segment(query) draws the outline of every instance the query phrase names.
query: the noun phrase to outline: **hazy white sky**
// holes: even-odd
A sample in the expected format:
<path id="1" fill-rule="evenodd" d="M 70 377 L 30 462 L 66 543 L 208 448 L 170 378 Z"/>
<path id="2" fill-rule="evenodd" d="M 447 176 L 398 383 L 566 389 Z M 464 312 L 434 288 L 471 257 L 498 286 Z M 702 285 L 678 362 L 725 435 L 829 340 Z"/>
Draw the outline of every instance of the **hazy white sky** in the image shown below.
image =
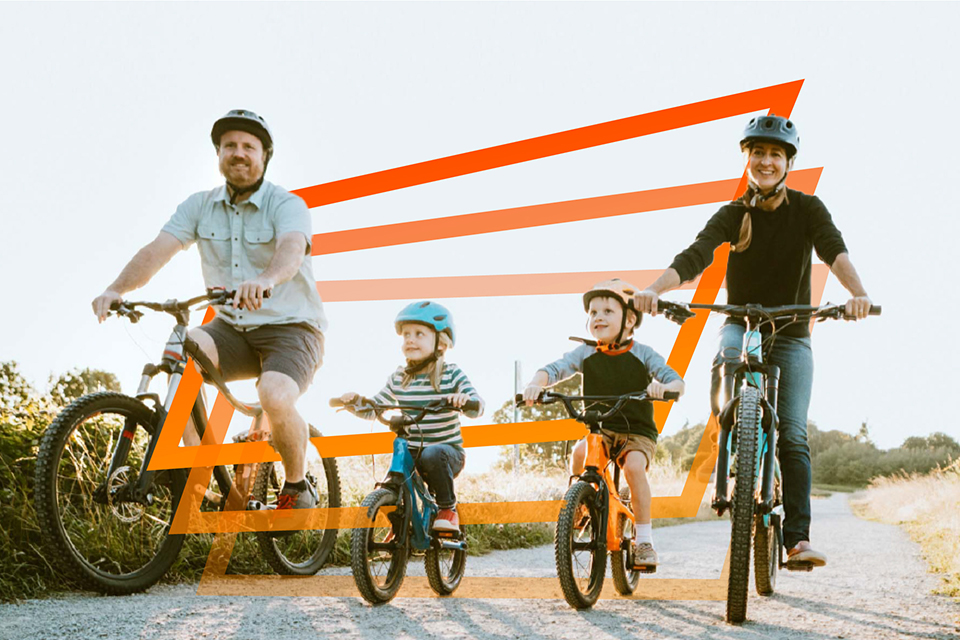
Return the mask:
<path id="1" fill-rule="evenodd" d="M 189 194 L 221 183 L 208 133 L 213 120 L 231 108 L 250 108 L 267 117 L 278 141 L 267 179 L 293 189 L 804 78 L 793 116 L 803 140 L 796 168 L 825 167 L 817 193 L 832 212 L 869 292 L 885 315 L 861 324 L 819 324 L 814 334 L 816 373 L 810 417 L 822 427 L 855 432 L 864 419 L 882 448 L 938 430 L 960 437 L 948 400 L 955 391 L 958 350 L 950 322 L 960 310 L 952 277 L 958 227 L 953 188 L 958 171 L 954 26 L 960 17 L 957 4 L 429 3 L 347 4 L 5 4 L 0 5 L 0 101 L 6 151 L 0 155 L 5 247 L 0 256 L 6 286 L 0 359 L 16 359 L 28 377 L 42 388 L 49 374 L 86 366 L 114 371 L 132 392 L 144 361 L 157 359 L 171 325 L 158 317 L 135 327 L 115 320 L 99 326 L 88 305 Z M 748 116 L 743 116 L 312 210 L 315 233 L 739 177 L 742 169 L 736 141 Z M 718 207 L 711 205 L 320 257 L 313 266 L 319 279 L 664 269 Z M 579 295 L 444 299 L 456 317 L 461 339 L 449 357 L 466 371 L 490 407 L 481 424 L 513 393 L 513 360 L 521 360 L 525 376 L 572 347 L 566 336 L 585 334 Z M 299 407 L 326 434 L 366 432 L 371 425 L 330 411 L 325 400 L 350 389 L 372 395 L 402 359 L 391 320 L 405 302 L 330 303 L 326 363 Z M 712 320 L 686 376 L 689 394 L 673 409 L 665 434 L 707 416 L 708 367 L 720 318 Z M 177 257 L 135 300 L 186 297 L 202 291 L 198 255 L 192 250 Z M 663 319 L 649 319 L 638 337 L 668 355 L 678 329 Z M 478 470 L 494 459 L 495 451 L 473 449 L 468 469 Z M 823 301 L 842 302 L 847 294 L 831 277 Z"/>

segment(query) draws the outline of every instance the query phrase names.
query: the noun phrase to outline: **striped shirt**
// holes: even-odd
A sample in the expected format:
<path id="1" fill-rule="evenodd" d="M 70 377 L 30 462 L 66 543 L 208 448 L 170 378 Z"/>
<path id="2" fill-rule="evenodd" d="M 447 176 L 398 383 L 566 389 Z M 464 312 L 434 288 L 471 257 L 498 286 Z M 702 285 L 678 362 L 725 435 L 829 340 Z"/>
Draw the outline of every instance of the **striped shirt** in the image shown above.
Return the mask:
<path id="1" fill-rule="evenodd" d="M 400 367 L 388 378 L 387 383 L 372 399 L 374 403 L 396 405 L 401 404 L 421 407 L 452 394 L 464 393 L 480 403 L 479 411 L 463 411 L 468 417 L 477 418 L 483 413 L 484 403 L 463 371 L 455 364 L 445 362 L 441 378 L 439 393 L 432 385 L 429 374 L 424 373 L 415 375 L 405 389 L 402 385 L 404 374 L 404 367 Z M 446 444 L 462 447 L 461 427 L 457 410 L 435 413 L 427 413 L 419 424 L 422 431 L 422 445 Z M 417 448 L 421 446 L 420 432 L 413 428 L 409 442 L 410 447 Z M 371 409 L 358 409 L 353 412 L 359 417 L 367 419 L 375 419 L 375 412 Z M 406 410 L 407 415 L 415 415 L 414 410 Z"/>

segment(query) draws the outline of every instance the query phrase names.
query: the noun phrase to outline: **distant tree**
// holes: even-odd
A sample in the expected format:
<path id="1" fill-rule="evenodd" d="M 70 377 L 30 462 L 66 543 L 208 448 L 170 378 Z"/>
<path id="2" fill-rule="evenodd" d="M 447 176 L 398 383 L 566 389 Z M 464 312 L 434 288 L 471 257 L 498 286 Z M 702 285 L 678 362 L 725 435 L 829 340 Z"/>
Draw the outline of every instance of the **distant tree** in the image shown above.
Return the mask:
<path id="1" fill-rule="evenodd" d="M 705 423 L 698 423 L 694 425 L 685 424 L 677 433 L 667 436 L 661 436 L 658 440 L 656 455 L 657 459 L 665 459 L 680 466 L 681 470 L 686 471 L 690 470 L 704 434 Z"/>
<path id="2" fill-rule="evenodd" d="M 533 468 L 554 467 L 566 468 L 572 441 L 557 441 L 525 444 L 520 445 L 521 466 Z M 562 404 L 556 403 L 547 405 L 521 406 L 518 411 L 519 422 L 525 422 L 560 420 L 569 418 Z M 568 395 L 580 394 L 581 376 L 577 374 L 571 378 L 551 387 L 552 391 Z M 508 400 L 493 415 L 492 422 L 499 424 L 514 423 L 514 400 Z M 514 445 L 506 445 L 499 448 L 498 459 L 495 465 L 501 469 L 512 470 L 514 462 Z"/>
<path id="3" fill-rule="evenodd" d="M 121 391 L 121 385 L 115 374 L 97 369 L 84 368 L 70 371 L 63 374 L 58 377 L 50 376 L 50 394 L 51 400 L 60 406 L 64 406 L 86 394 L 101 390 L 108 391 Z"/>
<path id="4" fill-rule="evenodd" d="M 960 444 L 953 438 L 942 432 L 936 432 L 928 436 L 927 439 L 928 446 L 933 449 L 938 449 L 942 448 L 951 451 L 955 454 L 960 454 Z"/>

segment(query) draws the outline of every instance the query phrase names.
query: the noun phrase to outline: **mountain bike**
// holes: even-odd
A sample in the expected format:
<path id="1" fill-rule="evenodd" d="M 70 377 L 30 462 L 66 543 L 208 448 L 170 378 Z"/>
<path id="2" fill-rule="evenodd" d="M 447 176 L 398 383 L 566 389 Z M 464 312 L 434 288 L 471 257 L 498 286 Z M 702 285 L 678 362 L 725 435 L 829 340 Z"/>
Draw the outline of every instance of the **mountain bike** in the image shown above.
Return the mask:
<path id="1" fill-rule="evenodd" d="M 777 398 L 780 373 L 779 366 L 764 362 L 782 329 L 797 323 L 846 318 L 843 305 L 828 305 L 820 307 L 801 305 L 784 306 L 683 304 L 660 301 L 657 305 L 682 320 L 693 316 L 692 310 L 704 309 L 743 320 L 746 325 L 741 351 L 736 359 L 731 358 L 722 365 L 722 403 L 716 402 L 713 407 L 719 425 L 716 485 L 711 507 L 720 515 L 729 510 L 731 515 L 731 544 L 726 613 L 727 622 L 740 623 L 746 618 L 749 584 L 751 543 L 754 543 L 755 586 L 759 595 L 768 596 L 774 593 L 778 568 L 807 571 L 813 568 L 809 563 L 784 560 L 784 545 L 781 525 L 783 518 L 781 476 L 777 453 Z M 869 315 L 880 315 L 882 307 L 872 306 Z M 731 476 L 734 480 L 733 496 L 728 490 Z"/>
<path id="2" fill-rule="evenodd" d="M 124 302 L 114 305 L 114 314 L 135 323 L 144 315 L 138 308 L 167 313 L 177 320 L 158 364 L 145 364 L 135 397 L 113 392 L 97 392 L 83 396 L 66 407 L 46 429 L 39 448 L 35 482 L 35 505 L 49 562 L 88 588 L 110 594 L 126 594 L 144 590 L 158 581 L 174 562 L 184 542 L 184 534 L 169 535 L 169 529 L 185 490 L 187 469 L 148 470 L 149 464 L 190 355 L 204 376 L 238 411 L 255 419 L 249 431 L 234 438 L 235 442 L 270 440 L 260 405 L 241 402 L 230 393 L 219 372 L 186 332 L 193 306 L 225 305 L 231 302 L 234 293 L 212 289 L 208 293 L 185 301 L 147 302 Z M 278 461 L 214 467 L 213 474 L 219 493 L 205 488 L 203 504 L 209 509 L 230 510 L 273 508 L 283 485 L 283 466 Z M 328 528 L 285 535 L 257 532 L 258 545 L 272 568 L 280 574 L 309 575 L 319 570 L 336 542 L 335 522 Z M 315 486 L 322 507 L 340 507 L 340 483 L 335 459 L 323 459 L 319 474 L 307 473 L 307 480 Z M 191 411 L 201 439 L 208 425 L 204 394 L 199 393 Z M 165 399 L 149 391 L 151 380 L 161 372 L 169 375 Z M 310 425 L 310 437 L 323 435 Z"/>
<path id="3" fill-rule="evenodd" d="M 474 399 L 457 408 L 443 400 L 434 401 L 425 406 L 381 404 L 359 397 L 348 405 L 337 398 L 329 400 L 332 407 L 352 407 L 375 410 L 377 419 L 395 433 L 392 462 L 384 480 L 376 484 L 378 488 L 366 496 L 361 505 L 369 522 L 353 530 L 351 541 L 351 568 L 357 587 L 364 599 L 375 605 L 390 601 L 400 589 L 406 573 L 407 559 L 412 550 L 423 551 L 426 574 L 431 588 L 440 596 L 450 595 L 457 589 L 465 572 L 466 542 L 462 532 L 433 531 L 432 526 L 439 508 L 416 468 L 416 459 L 408 446 L 411 426 L 419 429 L 419 422 L 429 413 L 452 411 L 477 411 L 480 403 Z M 401 410 L 402 414 L 386 418 L 382 415 L 389 410 Z"/>
<path id="4" fill-rule="evenodd" d="M 627 403 L 660 400 L 640 392 L 616 396 L 569 396 L 544 390 L 535 402 L 541 404 L 562 403 L 570 417 L 587 426 L 589 432 L 586 438 L 587 448 L 583 471 L 568 490 L 558 519 L 555 540 L 555 560 L 562 591 L 567 602 L 577 610 L 592 607 L 600 595 L 605 575 L 607 551 L 611 556 L 611 571 L 615 588 L 621 595 L 631 595 L 636 588 L 641 573 L 654 573 L 656 568 L 634 566 L 631 543 L 634 529 L 634 516 L 629 502 L 621 497 L 619 485 L 619 467 L 612 463 L 618 452 L 608 452 L 601 434 L 601 424 L 619 413 Z M 675 392 L 665 392 L 663 400 L 676 400 L 680 395 Z M 584 411 L 576 411 L 573 402 L 586 402 Z M 523 394 L 518 394 L 515 400 L 519 404 L 524 402 Z M 605 411 L 590 407 L 601 404 Z M 615 471 L 611 477 L 611 465 Z"/>

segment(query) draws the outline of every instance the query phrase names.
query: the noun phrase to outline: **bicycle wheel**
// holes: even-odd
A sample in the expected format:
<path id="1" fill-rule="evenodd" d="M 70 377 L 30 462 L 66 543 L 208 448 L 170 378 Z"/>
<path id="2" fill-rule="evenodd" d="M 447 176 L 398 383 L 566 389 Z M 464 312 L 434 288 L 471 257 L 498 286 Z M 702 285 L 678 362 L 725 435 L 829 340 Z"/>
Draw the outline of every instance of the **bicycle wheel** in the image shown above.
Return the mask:
<path id="1" fill-rule="evenodd" d="M 555 560 L 562 591 L 567 602 L 576 609 L 590 608 L 596 601 L 602 588 L 606 565 L 606 541 L 600 534 L 601 524 L 606 516 L 598 508 L 596 491 L 592 485 L 580 480 L 567 491 L 564 505 L 559 515 L 555 540 Z"/>
<path id="2" fill-rule="evenodd" d="M 640 571 L 634 569 L 632 556 L 633 522 L 625 516 L 621 514 L 618 524 L 621 534 L 622 544 L 620 550 L 611 552 L 611 571 L 614 585 L 617 592 L 622 595 L 629 595 L 634 592 L 638 584 L 640 576 Z"/>
<path id="3" fill-rule="evenodd" d="M 762 523 L 762 517 L 757 517 L 755 525 L 754 557 L 755 585 L 758 594 L 762 596 L 771 596 L 775 590 L 777 574 L 779 567 L 779 542 L 776 529 L 772 522 L 765 528 Z M 781 504 L 781 492 L 780 481 L 776 478 L 774 486 L 775 505 Z"/>
<path id="4" fill-rule="evenodd" d="M 737 457 L 736 464 L 736 480 L 731 511 L 731 545 L 726 616 L 728 622 L 737 623 L 742 622 L 746 616 L 749 581 L 751 537 L 754 525 L 755 477 L 758 432 L 760 423 L 760 393 L 755 387 L 745 386 L 741 392 L 737 415 L 736 436 Z"/>
<path id="5" fill-rule="evenodd" d="M 144 590 L 158 581 L 173 563 L 184 541 L 184 535 L 167 535 L 184 488 L 187 473 L 183 470 L 163 470 L 156 473 L 148 496 L 141 503 L 127 497 L 129 490 L 136 484 L 155 425 L 155 414 L 139 400 L 115 392 L 98 392 L 79 398 L 62 411 L 44 433 L 38 452 L 35 482 L 35 507 L 50 565 L 63 570 L 85 587 L 109 594 L 126 594 Z M 114 451 L 121 442 L 129 443 L 129 451 L 117 470 L 107 477 Z"/>
<path id="6" fill-rule="evenodd" d="M 438 549 L 432 547 L 425 552 L 424 562 L 428 581 L 432 589 L 439 595 L 444 596 L 452 594 L 458 587 L 464 575 L 467 554 L 465 550 L 459 549 Z"/>
<path id="7" fill-rule="evenodd" d="M 380 488 L 369 494 L 361 504 L 361 508 L 366 508 L 366 515 L 374 522 L 374 526 L 367 528 L 354 528 L 351 537 L 351 567 L 355 582 L 362 596 L 372 604 L 382 604 L 392 599 L 400 589 L 405 576 L 408 551 L 406 547 L 397 544 L 392 525 L 388 522 L 377 521 L 378 513 L 386 507 L 397 505 L 398 495 L 387 488 Z"/>
<path id="8" fill-rule="evenodd" d="M 288 535 L 276 536 L 267 532 L 256 532 L 256 538 L 262 553 L 270 566 L 280 575 L 313 575 L 323 566 L 335 544 L 339 523 L 326 517 L 316 530 L 295 531 Z M 307 473 L 306 478 L 315 488 L 319 497 L 318 508 L 337 508 L 341 506 L 340 484 L 336 459 L 323 457 L 321 467 Z M 276 503 L 284 483 L 284 470 L 282 462 L 264 462 L 259 465 L 252 492 L 254 498 L 265 504 Z M 321 437 L 320 431 L 310 424 L 310 438 Z"/>

